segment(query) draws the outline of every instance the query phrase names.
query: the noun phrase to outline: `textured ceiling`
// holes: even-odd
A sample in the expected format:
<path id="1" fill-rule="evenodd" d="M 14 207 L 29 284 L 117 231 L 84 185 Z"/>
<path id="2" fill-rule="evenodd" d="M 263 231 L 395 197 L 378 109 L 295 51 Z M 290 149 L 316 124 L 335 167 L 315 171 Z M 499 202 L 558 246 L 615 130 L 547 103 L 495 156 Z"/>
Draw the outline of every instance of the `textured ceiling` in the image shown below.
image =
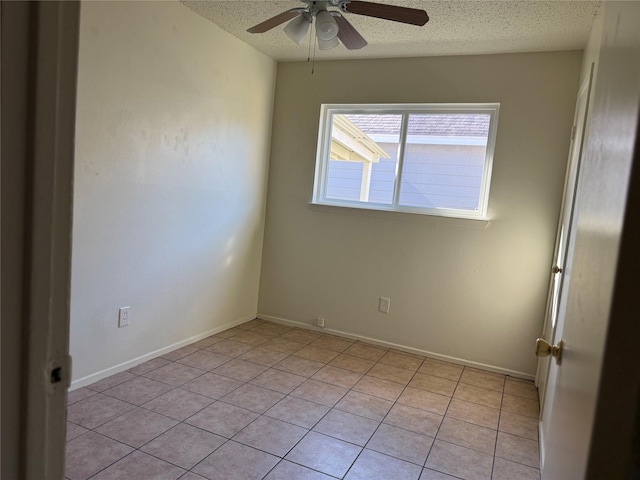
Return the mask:
<path id="1" fill-rule="evenodd" d="M 370 44 L 360 50 L 349 51 L 342 45 L 327 51 L 316 50 L 316 59 L 376 58 L 501 53 L 581 49 L 585 46 L 593 20 L 600 5 L 600 1 L 543 1 L 521 0 L 480 1 L 476 0 L 416 1 L 381 0 L 376 2 L 425 9 L 431 19 L 423 28 L 349 13 L 346 17 Z M 182 3 L 238 38 L 278 61 L 307 60 L 308 42 L 298 46 L 282 31 L 286 23 L 263 34 L 252 34 L 245 32 L 248 28 L 290 8 L 305 6 L 300 0 L 233 0 L 229 1 L 207 0 L 192 1 L 182 0 Z"/>

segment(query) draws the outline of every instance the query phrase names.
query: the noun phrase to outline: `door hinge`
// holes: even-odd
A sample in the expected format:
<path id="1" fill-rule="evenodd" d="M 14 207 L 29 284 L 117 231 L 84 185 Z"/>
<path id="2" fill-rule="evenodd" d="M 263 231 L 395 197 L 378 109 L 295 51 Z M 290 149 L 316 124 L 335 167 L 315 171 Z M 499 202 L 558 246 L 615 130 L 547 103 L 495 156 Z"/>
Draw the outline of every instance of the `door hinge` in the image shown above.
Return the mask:
<path id="1" fill-rule="evenodd" d="M 575 138 L 576 134 L 576 126 L 574 126 L 576 125 L 572 126 L 571 135 L 571 140 L 572 142 Z"/>

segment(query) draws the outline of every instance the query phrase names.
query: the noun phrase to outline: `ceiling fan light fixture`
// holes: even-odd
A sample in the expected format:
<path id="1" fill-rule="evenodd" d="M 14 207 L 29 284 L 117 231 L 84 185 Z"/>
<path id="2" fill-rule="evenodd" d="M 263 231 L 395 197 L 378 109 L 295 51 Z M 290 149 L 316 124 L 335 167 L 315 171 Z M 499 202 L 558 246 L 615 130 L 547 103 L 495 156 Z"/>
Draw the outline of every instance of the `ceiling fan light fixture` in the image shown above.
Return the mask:
<path id="1" fill-rule="evenodd" d="M 330 41 L 334 39 L 337 41 L 337 36 L 339 28 L 333 17 L 327 10 L 322 10 L 316 14 L 316 35 L 319 41 Z"/>
<path id="2" fill-rule="evenodd" d="M 302 14 L 290 21 L 284 29 L 284 31 L 295 43 L 299 45 L 305 38 L 310 26 L 310 22 L 306 15 L 307 14 Z"/>
<path id="3" fill-rule="evenodd" d="M 337 47 L 339 44 L 338 37 L 333 37 L 332 39 L 326 40 L 322 40 L 318 37 L 318 46 L 320 50 L 328 50 Z"/>

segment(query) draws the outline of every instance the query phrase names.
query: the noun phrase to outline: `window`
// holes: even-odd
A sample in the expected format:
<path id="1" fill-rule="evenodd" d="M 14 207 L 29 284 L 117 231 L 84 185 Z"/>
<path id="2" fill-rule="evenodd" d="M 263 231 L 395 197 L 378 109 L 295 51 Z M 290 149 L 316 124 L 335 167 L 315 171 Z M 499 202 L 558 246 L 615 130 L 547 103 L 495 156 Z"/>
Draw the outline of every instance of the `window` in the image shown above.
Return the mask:
<path id="1" fill-rule="evenodd" d="M 486 216 L 494 145 L 498 118 L 499 104 L 412 104 L 408 105 L 322 105 L 313 199 L 313 203 L 358 208 L 395 211 L 468 218 L 482 218 Z"/>

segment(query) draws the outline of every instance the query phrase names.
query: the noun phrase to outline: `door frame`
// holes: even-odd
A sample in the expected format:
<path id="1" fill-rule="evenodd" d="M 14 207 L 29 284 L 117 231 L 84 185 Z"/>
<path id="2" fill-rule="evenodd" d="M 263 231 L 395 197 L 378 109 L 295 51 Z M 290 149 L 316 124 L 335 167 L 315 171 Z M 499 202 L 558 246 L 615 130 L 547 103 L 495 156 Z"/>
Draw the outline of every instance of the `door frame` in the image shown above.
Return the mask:
<path id="1" fill-rule="evenodd" d="M 43 480 L 64 478 L 66 403 L 71 367 L 68 353 L 71 262 L 72 208 L 76 87 L 80 4 L 76 1 L 44 2 L 3 2 L 0 7 L 2 42 L 2 70 L 12 74 L 2 76 L 2 166 L 1 177 L 2 239 L 2 331 L 1 335 L 2 375 L 2 436 L 1 440 L 2 478 Z"/>

